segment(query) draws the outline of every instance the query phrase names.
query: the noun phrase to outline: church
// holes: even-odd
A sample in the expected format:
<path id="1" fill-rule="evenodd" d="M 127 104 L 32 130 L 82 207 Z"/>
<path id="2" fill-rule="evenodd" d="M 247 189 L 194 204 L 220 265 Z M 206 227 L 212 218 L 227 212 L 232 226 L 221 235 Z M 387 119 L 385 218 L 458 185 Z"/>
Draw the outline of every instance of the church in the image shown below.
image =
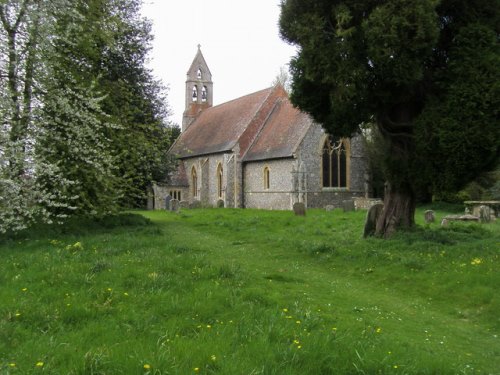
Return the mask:
<path id="1" fill-rule="evenodd" d="M 339 208 L 344 200 L 369 196 L 368 165 L 362 137 L 342 138 L 327 133 L 307 114 L 293 107 L 285 90 L 279 85 L 261 90 L 213 107 L 213 88 L 212 75 L 199 46 L 198 51 L 187 73 L 185 96 L 185 111 L 183 115 L 182 132 L 168 153 L 177 160 L 177 169 L 173 171 L 166 183 L 153 183 L 154 201 L 151 208 L 165 209 L 165 199 L 176 199 L 192 206 L 249 208 L 283 210 L 291 210 L 295 202 L 303 202 L 308 208 L 318 208 L 330 205 Z"/>

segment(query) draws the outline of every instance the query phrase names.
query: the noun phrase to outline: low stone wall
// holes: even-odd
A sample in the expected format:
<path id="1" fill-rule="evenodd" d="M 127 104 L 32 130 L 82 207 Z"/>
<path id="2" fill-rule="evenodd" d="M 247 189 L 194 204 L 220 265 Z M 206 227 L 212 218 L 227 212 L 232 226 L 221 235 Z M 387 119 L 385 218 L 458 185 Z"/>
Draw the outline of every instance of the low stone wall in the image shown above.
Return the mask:
<path id="1" fill-rule="evenodd" d="M 373 206 L 377 204 L 383 204 L 383 203 L 382 199 L 377 198 L 376 198 L 354 197 L 354 202 L 356 210 L 361 210 L 359 209 L 367 210 L 371 208 Z"/>

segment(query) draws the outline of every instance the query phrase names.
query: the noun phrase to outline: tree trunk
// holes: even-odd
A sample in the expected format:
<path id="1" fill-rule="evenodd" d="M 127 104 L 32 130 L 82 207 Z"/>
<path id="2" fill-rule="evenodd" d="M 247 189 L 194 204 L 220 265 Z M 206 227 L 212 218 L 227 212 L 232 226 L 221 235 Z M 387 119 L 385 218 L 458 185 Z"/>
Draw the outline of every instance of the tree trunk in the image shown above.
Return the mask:
<path id="1" fill-rule="evenodd" d="M 406 103 L 395 106 L 387 115 L 380 118 L 378 123 L 381 133 L 385 139 L 388 147 L 384 169 L 387 181 L 385 185 L 384 200 L 384 208 L 377 221 L 375 235 L 387 238 L 399 229 L 407 229 L 413 227 L 416 203 L 416 193 L 410 176 L 411 162 L 415 147 L 414 146 L 413 129 L 414 105 Z"/>
<path id="2" fill-rule="evenodd" d="M 415 194 L 409 184 L 399 184 L 398 186 L 394 186 L 389 183 L 386 183 L 386 189 L 384 199 L 384 208 L 377 222 L 375 234 L 382 237 L 387 238 L 391 236 L 397 229 L 411 228 L 415 223 L 414 218 L 416 202 Z"/>

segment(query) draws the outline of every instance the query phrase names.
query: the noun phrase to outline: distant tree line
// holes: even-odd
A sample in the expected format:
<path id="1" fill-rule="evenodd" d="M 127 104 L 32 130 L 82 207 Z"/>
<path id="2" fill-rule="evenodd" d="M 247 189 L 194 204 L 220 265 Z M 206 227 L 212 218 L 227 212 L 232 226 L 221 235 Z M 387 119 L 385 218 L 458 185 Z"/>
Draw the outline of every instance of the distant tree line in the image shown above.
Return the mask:
<path id="1" fill-rule="evenodd" d="M 152 40 L 151 23 L 140 15 L 142 0 L 7 0 L 0 3 L 0 232 L 22 229 L 36 221 L 62 221 L 73 215 L 100 216 L 114 212 L 123 207 L 143 206 L 146 188 L 152 179 L 160 180 L 166 175 L 168 166 L 165 152 L 180 130 L 168 122 L 169 112 L 166 99 L 166 89 L 145 65 Z"/>

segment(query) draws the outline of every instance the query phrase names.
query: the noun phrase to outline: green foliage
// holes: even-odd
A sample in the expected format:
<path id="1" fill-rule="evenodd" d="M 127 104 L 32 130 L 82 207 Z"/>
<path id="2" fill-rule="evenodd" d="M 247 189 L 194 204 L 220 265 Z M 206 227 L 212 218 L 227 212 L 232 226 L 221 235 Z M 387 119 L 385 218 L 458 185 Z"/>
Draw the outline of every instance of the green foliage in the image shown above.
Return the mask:
<path id="1" fill-rule="evenodd" d="M 0 123 L 0 232 L 22 229 L 37 221 L 61 221 L 72 215 L 99 216 L 115 211 L 118 207 L 143 206 L 147 185 L 153 180 L 162 180 L 166 175 L 170 166 L 166 159 L 166 152 L 178 133 L 178 128 L 169 123 L 166 90 L 145 65 L 152 38 L 150 23 L 140 15 L 141 0 L 50 0 L 21 0 L 0 3 Z"/>
<path id="2" fill-rule="evenodd" d="M 146 212 L 124 214 L 97 220 L 70 220 L 63 225 L 41 227 L 18 234 L 0 243 L 3 267 L 0 276 L 0 372 L 29 374 L 50 373 L 264 374 L 456 374 L 495 373 L 500 364 L 498 276 L 500 224 L 457 224 L 442 229 L 438 223 L 423 225 L 423 209 L 418 211 L 420 229 L 398 234 L 388 241 L 361 238 L 365 212 L 309 210 L 307 217 L 295 217 L 292 212 L 227 209 L 187 210 L 178 214 L 164 211 Z M 438 220 L 458 207 L 441 204 L 436 214 Z"/>
<path id="3" fill-rule="evenodd" d="M 442 191 L 457 191 L 483 171 L 493 168 L 499 154 L 500 136 L 499 115 L 500 101 L 500 52 L 498 43 L 500 12 L 498 1 L 474 0 L 427 0 L 423 1 L 395 0 L 381 2 L 370 0 L 317 1 L 283 0 L 281 6 L 280 30 L 284 39 L 300 47 L 297 55 L 291 62 L 292 86 L 291 100 L 295 105 L 311 114 L 328 132 L 341 136 L 349 136 L 359 130 L 360 124 L 375 123 L 388 146 L 383 148 L 386 152 L 383 169 L 393 191 L 403 193 L 410 197 L 422 193 L 426 196 Z"/>

